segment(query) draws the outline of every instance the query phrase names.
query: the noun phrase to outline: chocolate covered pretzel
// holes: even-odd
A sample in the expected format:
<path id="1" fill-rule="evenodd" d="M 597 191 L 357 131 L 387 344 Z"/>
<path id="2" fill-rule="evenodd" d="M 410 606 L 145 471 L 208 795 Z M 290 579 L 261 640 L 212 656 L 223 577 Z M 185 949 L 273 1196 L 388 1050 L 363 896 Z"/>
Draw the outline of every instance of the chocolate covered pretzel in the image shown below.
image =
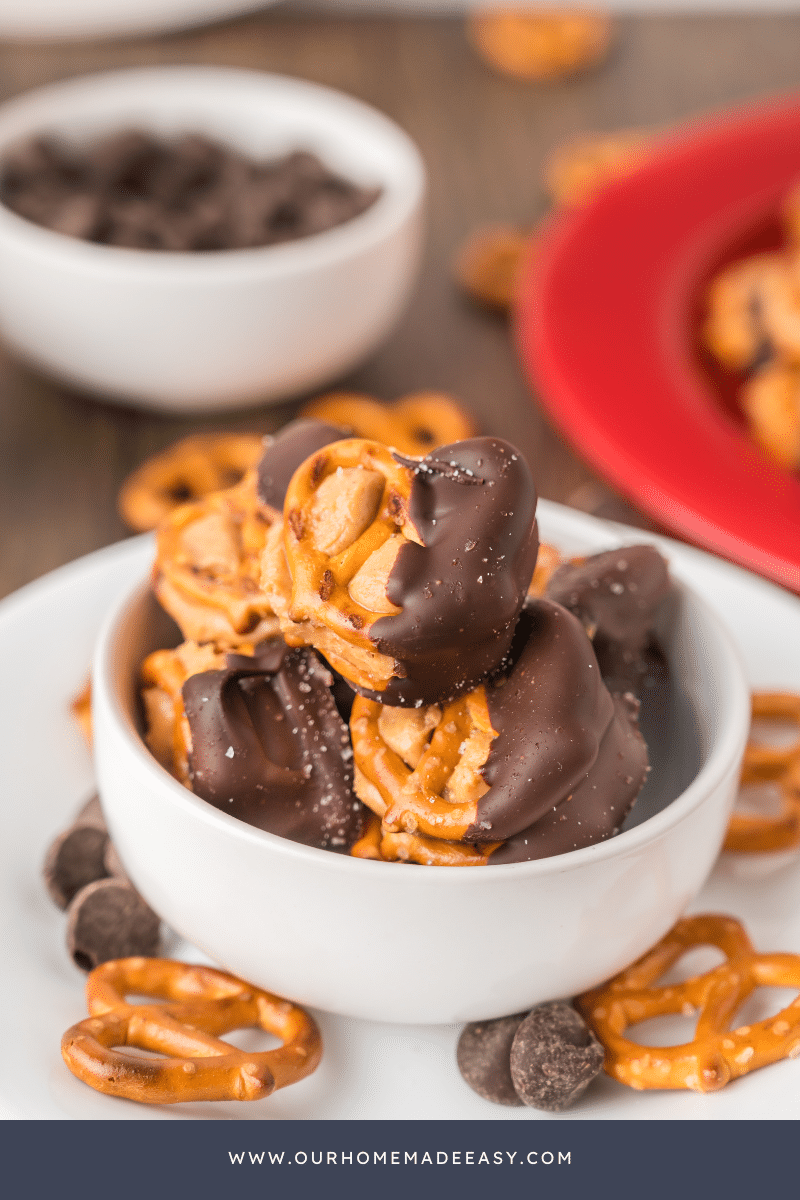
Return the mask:
<path id="1" fill-rule="evenodd" d="M 536 561 L 538 539 L 535 521 L 536 494 L 528 466 L 512 445 L 494 438 L 476 438 L 442 447 L 421 459 L 408 459 L 374 442 L 352 439 L 333 444 L 309 458 L 294 475 L 286 495 L 283 532 L 272 530 L 265 550 L 262 582 L 289 645 L 314 645 L 360 694 L 394 705 L 411 706 L 438 702 L 463 694 L 500 665 L 508 651 Z"/>

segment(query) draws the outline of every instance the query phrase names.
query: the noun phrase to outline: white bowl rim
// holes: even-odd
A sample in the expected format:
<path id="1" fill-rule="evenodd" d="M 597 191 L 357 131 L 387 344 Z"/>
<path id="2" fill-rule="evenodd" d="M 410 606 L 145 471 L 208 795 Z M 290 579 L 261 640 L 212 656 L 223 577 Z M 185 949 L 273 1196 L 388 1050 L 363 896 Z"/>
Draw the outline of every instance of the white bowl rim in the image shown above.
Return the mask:
<path id="1" fill-rule="evenodd" d="M 49 259 L 55 255 L 91 274 L 126 272 L 130 275 L 156 276 L 161 284 L 164 276 L 207 275 L 218 281 L 224 276 L 306 274 L 373 248 L 403 224 L 423 201 L 426 189 L 426 167 L 416 144 L 400 125 L 374 107 L 339 90 L 291 76 L 238 67 L 182 64 L 127 68 L 84 75 L 35 88 L 0 104 L 0 151 L 22 137 L 59 130 L 59 106 L 98 92 L 112 92 L 141 84 L 143 106 L 163 110 L 165 102 L 154 99 L 148 104 L 147 85 L 164 84 L 189 92 L 201 82 L 210 92 L 246 84 L 274 94 L 315 99 L 322 105 L 334 105 L 354 120 L 369 124 L 390 142 L 398 158 L 402 157 L 405 179 L 402 185 L 382 179 L 383 192 L 365 212 L 333 228 L 292 241 L 269 246 L 207 252 L 146 250 L 94 243 L 46 228 L 17 214 L 0 201 L 0 234 L 23 240 L 29 250 Z M 53 105 L 53 121 L 45 125 L 39 109 L 50 101 Z M 35 118 L 23 134 L 14 123 L 28 114 Z"/>
<path id="2" fill-rule="evenodd" d="M 625 858 L 656 841 L 689 816 L 719 786 L 735 764 L 745 743 L 750 721 L 750 694 L 740 657 L 732 638 L 713 610 L 685 582 L 672 578 L 675 585 L 688 598 L 720 643 L 729 678 L 723 694 L 729 715 L 706 760 L 687 788 L 661 811 L 636 826 L 602 842 L 557 855 L 522 863 L 490 864 L 485 869 L 461 870 L 436 865 L 408 873 L 409 887 L 425 886 L 426 879 L 437 886 L 489 886 L 513 875 L 523 878 L 562 874 L 612 858 Z M 332 872 L 384 873 L 391 864 L 359 859 L 297 843 L 251 826 L 203 801 L 178 782 L 156 761 L 130 720 L 113 685 L 116 634 L 119 625 L 150 590 L 149 581 L 140 579 L 128 586 L 106 618 L 98 639 L 93 670 L 93 696 L 107 698 L 110 714 L 142 768 L 153 772 L 172 802 L 234 840 L 270 846 L 273 852 Z M 623 527 L 608 524 L 608 531 L 619 536 Z M 623 537 L 613 549 L 632 543 L 630 537 Z M 648 541 L 646 534 L 635 541 Z"/>

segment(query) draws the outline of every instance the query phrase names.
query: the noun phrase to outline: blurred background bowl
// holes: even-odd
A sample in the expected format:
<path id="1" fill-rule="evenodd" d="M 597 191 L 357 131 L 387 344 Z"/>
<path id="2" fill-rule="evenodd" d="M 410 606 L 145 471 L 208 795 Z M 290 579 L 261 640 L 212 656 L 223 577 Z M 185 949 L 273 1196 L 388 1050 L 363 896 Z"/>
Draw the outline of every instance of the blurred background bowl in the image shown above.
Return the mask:
<path id="1" fill-rule="evenodd" d="M 377 111 L 341 93 L 302 81 L 250 71 L 190 66 L 136 69 L 71 80 L 30 93 L 0 107 L 0 159 L 8 146 L 40 134 L 53 134 L 79 144 L 131 127 L 166 136 L 198 131 L 259 160 L 301 149 L 316 153 L 328 166 L 359 185 L 380 185 L 381 196 L 366 212 L 336 228 L 291 242 L 255 249 L 179 253 L 126 249 L 86 242 L 41 228 L 0 205 L 0 333 L 17 353 L 37 367 L 85 391 L 142 407 L 200 412 L 277 401 L 330 382 L 367 356 L 386 336 L 406 304 L 420 261 L 425 168 L 413 142 L 398 126 Z"/>
<path id="2" fill-rule="evenodd" d="M 148 34 L 220 20 L 264 7 L 275 0 L 2 0 L 0 7 L 0 38 L 35 40 L 98 38 Z"/>

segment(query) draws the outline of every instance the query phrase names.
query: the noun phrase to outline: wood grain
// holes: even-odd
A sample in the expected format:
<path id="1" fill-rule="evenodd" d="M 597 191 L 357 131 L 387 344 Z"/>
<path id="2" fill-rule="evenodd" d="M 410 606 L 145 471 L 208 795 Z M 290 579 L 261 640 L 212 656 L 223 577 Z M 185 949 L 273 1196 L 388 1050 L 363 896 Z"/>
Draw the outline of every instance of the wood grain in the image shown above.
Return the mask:
<path id="1" fill-rule="evenodd" d="M 185 34 L 125 42 L 23 46 L 0 43 L 0 98 L 79 73 L 153 63 L 213 63 L 284 72 L 341 88 L 378 107 L 400 122 L 419 143 L 430 170 L 429 235 L 425 266 L 408 312 L 386 345 L 340 384 L 390 399 L 417 388 L 440 388 L 459 396 L 475 412 L 485 429 L 516 441 L 533 464 L 542 495 L 637 521 L 636 513 L 601 487 L 540 414 L 520 373 L 505 322 L 472 308 L 451 283 L 450 264 L 456 247 L 472 226 L 489 219 L 531 224 L 545 209 L 538 176 L 543 155 L 562 138 L 580 131 L 672 122 L 758 94 L 796 86 L 800 80 L 800 15 L 716 17 L 656 16 L 623 19 L 611 60 L 596 73 L 565 83 L 538 88 L 492 74 L 467 46 L 461 19 L 319 17 L 276 10 Z M 0 350 L 0 596 L 53 567 L 126 535 L 115 509 L 116 492 L 123 477 L 148 454 L 193 429 L 224 428 L 271 430 L 293 415 L 294 405 L 258 409 L 214 419 L 161 417 L 86 399 L 33 373 Z"/>

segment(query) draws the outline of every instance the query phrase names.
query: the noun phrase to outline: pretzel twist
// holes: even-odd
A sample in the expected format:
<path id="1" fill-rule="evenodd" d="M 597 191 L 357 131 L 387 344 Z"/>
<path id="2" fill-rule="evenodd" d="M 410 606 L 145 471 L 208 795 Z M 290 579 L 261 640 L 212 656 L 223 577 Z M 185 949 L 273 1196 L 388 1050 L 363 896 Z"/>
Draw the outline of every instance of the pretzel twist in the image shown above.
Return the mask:
<path id="1" fill-rule="evenodd" d="M 800 1055 L 800 995 L 774 1017 L 730 1031 L 730 1024 L 743 1001 L 758 987 L 800 987 L 800 955 L 756 953 L 741 923 L 728 916 L 709 914 L 682 919 L 655 947 L 609 982 L 578 997 L 575 1003 L 606 1049 L 605 1072 L 635 1089 L 688 1089 L 702 1092 L 717 1091 L 731 1080 L 786 1057 Z M 658 1016 L 698 1013 L 694 1041 L 680 1045 L 655 1048 L 637 1043 L 624 1036 L 628 1027 Z M 726 955 L 726 961 L 712 970 L 675 985 L 652 986 L 687 950 L 700 945 L 715 945 Z"/>
<path id="2" fill-rule="evenodd" d="M 86 991 L 90 1017 L 71 1027 L 62 1038 L 62 1055 L 69 1069 L 80 1079 L 102 1093 L 157 1105 L 202 1100 L 258 1100 L 313 1073 L 320 1060 L 323 1046 L 317 1025 L 302 1008 L 213 968 L 154 958 L 130 958 L 107 962 L 89 973 Z M 242 1052 L 219 1038 L 237 1028 L 260 1028 L 277 1036 L 284 1043 L 277 1049 L 256 1053 Z M 128 1004 L 125 997 L 129 992 L 156 998 L 169 1003 Z M 120 1046 L 131 1046 L 159 1054 L 155 1059 L 126 1054 Z"/>
<path id="3" fill-rule="evenodd" d="M 478 431 L 475 422 L 449 395 L 435 392 L 412 393 L 390 404 L 383 404 L 368 396 L 355 393 L 335 392 L 316 398 L 303 409 L 302 415 L 342 426 L 357 437 L 380 442 L 407 455 L 423 456 L 439 446 L 471 437 Z"/>
<path id="4" fill-rule="evenodd" d="M 452 867 L 487 865 L 491 853 L 502 843 L 492 843 L 478 846 L 410 833 L 384 833 L 380 818 L 371 812 L 364 833 L 351 849 L 351 856 L 385 862 L 411 862 L 419 865 Z"/>
<path id="5" fill-rule="evenodd" d="M 741 780 L 742 786 L 771 782 L 776 784 L 779 798 L 779 811 L 773 815 L 734 813 L 730 821 L 724 845 L 725 850 L 746 853 L 763 853 L 794 848 L 800 844 L 800 737 L 787 747 L 769 746 L 750 740 L 745 751 Z M 796 726 L 800 733 L 800 694 L 783 693 L 754 693 L 752 699 L 753 719 L 773 720 Z"/>
<path id="6" fill-rule="evenodd" d="M 371 786 L 362 791 L 356 783 L 357 795 L 382 817 L 383 834 L 421 834 L 430 838 L 459 841 L 477 818 L 477 799 L 488 790 L 477 769 L 471 772 L 473 782 L 463 799 L 446 796 L 469 740 L 482 743 L 480 756 L 485 762 L 491 740 L 498 735 L 492 727 L 484 687 L 480 686 L 472 692 L 443 706 L 430 736 L 415 765 L 411 767 L 387 742 L 380 726 L 383 709 L 379 703 L 359 696 L 354 701 L 350 724 L 354 758 L 358 770 Z"/>
<path id="7" fill-rule="evenodd" d="M 250 468 L 256 464 L 263 450 L 263 438 L 256 434 L 200 434 L 183 439 L 147 460 L 129 476 L 122 486 L 118 499 L 119 511 L 126 524 L 136 531 L 154 530 L 166 516 L 181 504 L 198 500 L 209 494 L 235 486 Z"/>
<path id="8" fill-rule="evenodd" d="M 278 632 L 279 623 L 261 586 L 261 557 L 274 514 L 258 503 L 254 472 L 249 472 L 237 486 L 176 509 L 160 526 L 157 538 L 157 555 L 153 573 L 153 587 L 159 601 L 178 624 L 186 639 L 232 647 L 262 640 Z"/>

